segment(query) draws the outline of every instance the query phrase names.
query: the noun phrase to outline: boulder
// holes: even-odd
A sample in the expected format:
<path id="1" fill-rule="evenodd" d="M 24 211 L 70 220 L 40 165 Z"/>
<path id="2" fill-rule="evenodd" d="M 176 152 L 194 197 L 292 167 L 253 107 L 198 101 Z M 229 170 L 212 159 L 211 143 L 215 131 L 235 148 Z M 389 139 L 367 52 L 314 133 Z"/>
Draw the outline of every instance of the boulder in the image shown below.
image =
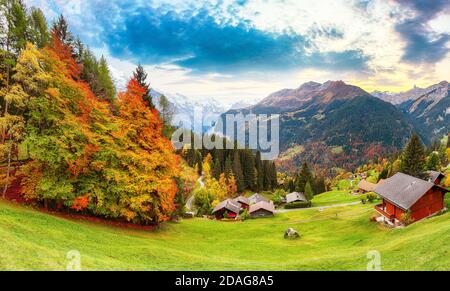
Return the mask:
<path id="1" fill-rule="evenodd" d="M 290 229 L 286 230 L 284 237 L 286 239 L 296 239 L 300 238 L 300 234 L 294 229 L 292 228 L 288 228 Z"/>

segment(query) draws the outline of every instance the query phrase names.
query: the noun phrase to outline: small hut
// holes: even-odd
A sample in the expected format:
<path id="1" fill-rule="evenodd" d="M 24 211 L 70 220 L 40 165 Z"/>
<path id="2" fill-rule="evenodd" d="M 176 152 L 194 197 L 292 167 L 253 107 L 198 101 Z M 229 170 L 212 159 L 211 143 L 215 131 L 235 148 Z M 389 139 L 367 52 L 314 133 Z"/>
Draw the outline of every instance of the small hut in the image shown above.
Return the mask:
<path id="1" fill-rule="evenodd" d="M 260 194 L 257 193 L 253 195 L 249 198 L 250 201 L 250 205 L 256 204 L 260 202 L 270 202 L 269 200 Z"/>
<path id="2" fill-rule="evenodd" d="M 225 218 L 225 213 L 230 218 L 237 218 L 240 212 L 241 206 L 233 200 L 229 199 L 218 204 L 214 209 L 212 213 L 218 220 Z"/>
<path id="3" fill-rule="evenodd" d="M 235 202 L 240 205 L 241 208 L 244 209 L 249 209 L 251 202 L 250 204 L 250 199 L 243 196 L 240 196 L 236 198 L 235 197 L 234 202 Z"/>
<path id="4" fill-rule="evenodd" d="M 377 186 L 376 184 L 371 183 L 364 179 L 363 180 L 362 179 L 358 185 L 358 189 L 359 193 L 364 194 L 369 192 L 373 192 Z"/>
<path id="5" fill-rule="evenodd" d="M 275 208 L 273 203 L 262 201 L 257 203 L 250 206 L 249 215 L 253 218 L 270 217 L 274 216 L 275 212 Z"/>
<path id="6" fill-rule="evenodd" d="M 308 200 L 306 197 L 304 193 L 294 192 L 289 194 L 286 197 L 286 203 L 288 204 L 298 202 L 308 202 Z"/>

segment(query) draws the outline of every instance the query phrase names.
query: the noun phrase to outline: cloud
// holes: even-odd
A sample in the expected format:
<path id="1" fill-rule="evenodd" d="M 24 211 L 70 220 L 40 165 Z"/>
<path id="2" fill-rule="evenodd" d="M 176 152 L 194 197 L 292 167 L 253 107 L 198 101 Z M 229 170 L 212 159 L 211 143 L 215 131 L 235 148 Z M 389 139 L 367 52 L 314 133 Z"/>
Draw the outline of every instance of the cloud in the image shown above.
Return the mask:
<path id="1" fill-rule="evenodd" d="M 440 13 L 448 12 L 450 8 L 450 2 L 447 0 L 435 0 L 431 1 L 421 0 L 397 0 L 398 3 L 412 10 L 415 16 L 405 19 L 396 25 L 396 30 L 406 42 L 402 59 L 407 62 L 414 63 L 435 63 L 443 60 L 446 56 L 450 49 L 447 45 L 450 40 L 450 34 L 446 33 L 439 33 L 433 32 L 428 23 Z"/>
<path id="2" fill-rule="evenodd" d="M 189 7 L 180 11 L 167 5 L 163 6 L 141 5 L 134 5 L 124 2 L 110 7 L 104 7 L 108 4 L 91 6 L 95 13 L 95 25 L 101 29 L 98 41 L 107 46 L 112 56 L 150 65 L 159 64 L 171 64 L 190 69 L 192 73 L 218 72 L 223 73 L 249 72 L 261 70 L 270 70 L 275 71 L 327 66 L 331 70 L 351 70 L 366 69 L 366 63 L 369 58 L 362 51 L 353 49 L 322 53 L 314 49 L 314 39 L 317 35 L 334 39 L 343 37 L 343 33 L 332 26 L 305 36 L 288 29 L 280 32 L 273 32 L 257 28 L 249 21 L 235 17 L 225 18 L 217 16 L 219 8 L 214 5 L 206 5 L 202 7 Z M 243 6 L 247 1 L 236 1 L 234 5 Z M 228 13 L 235 13 L 228 7 Z"/>

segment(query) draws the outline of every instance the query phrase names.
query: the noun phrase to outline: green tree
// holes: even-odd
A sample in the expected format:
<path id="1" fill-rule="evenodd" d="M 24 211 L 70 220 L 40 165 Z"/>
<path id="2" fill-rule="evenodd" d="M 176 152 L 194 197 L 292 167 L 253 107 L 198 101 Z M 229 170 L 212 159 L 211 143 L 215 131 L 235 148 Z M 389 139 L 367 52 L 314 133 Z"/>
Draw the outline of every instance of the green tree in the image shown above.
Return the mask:
<path id="1" fill-rule="evenodd" d="M 58 19 L 54 22 L 52 26 L 51 33 L 55 35 L 63 44 L 73 49 L 73 43 L 74 41 L 72 33 L 69 31 L 68 24 L 66 20 L 62 14 L 61 14 Z"/>
<path id="2" fill-rule="evenodd" d="M 133 77 L 137 80 L 141 87 L 145 89 L 147 91 L 146 92 L 143 98 L 148 104 L 149 107 L 153 109 L 155 107 L 152 99 L 150 85 L 147 81 L 148 74 L 147 73 L 144 68 L 140 63 L 133 73 Z"/>
<path id="3" fill-rule="evenodd" d="M 425 149 L 418 135 L 414 134 L 404 150 L 401 159 L 400 172 L 416 177 L 420 178 L 424 176 L 425 162 L 426 164 L 425 157 Z"/>
<path id="4" fill-rule="evenodd" d="M 256 175 L 257 173 L 256 189 L 257 191 L 261 191 L 264 187 L 264 177 L 263 164 L 261 158 L 261 152 L 259 151 L 257 151 L 255 159 Z"/>
<path id="5" fill-rule="evenodd" d="M 38 48 L 42 48 L 49 43 L 50 39 L 50 35 L 48 29 L 48 25 L 45 17 L 42 11 L 38 8 L 31 8 L 31 13 L 29 17 L 30 37 L 31 42 L 35 44 Z"/>
<path id="6" fill-rule="evenodd" d="M 439 154 L 438 152 L 432 152 L 428 157 L 426 163 L 426 169 L 429 170 L 436 171 L 440 171 L 441 167 L 441 164 Z"/>
<path id="7" fill-rule="evenodd" d="M 304 162 L 295 182 L 296 186 L 296 191 L 304 193 L 305 191 L 305 187 L 307 183 L 312 181 L 313 180 L 313 176 L 311 170 L 310 170 L 308 165 L 307 162 Z"/>
<path id="8" fill-rule="evenodd" d="M 112 100 L 115 98 L 116 92 L 115 86 L 113 81 L 111 75 L 106 59 L 102 56 L 99 63 L 98 68 L 98 83 L 99 89 L 97 94 L 106 100 Z"/>
<path id="9" fill-rule="evenodd" d="M 244 187 L 247 189 L 251 190 L 255 190 L 256 177 L 255 160 L 253 153 L 249 150 L 246 150 L 242 151 L 242 169 L 244 180 Z"/>
<path id="10" fill-rule="evenodd" d="M 310 182 L 308 181 L 305 186 L 305 190 L 304 191 L 305 195 L 308 200 L 309 201 L 310 201 L 314 198 L 314 194 L 315 195 Z"/>
<path id="11" fill-rule="evenodd" d="M 159 102 L 160 110 L 160 114 L 164 125 L 163 132 L 164 135 L 169 138 L 172 133 L 172 128 L 173 130 L 172 124 L 173 116 L 175 112 L 173 104 L 169 102 L 169 100 L 163 94 L 160 98 Z"/>
<path id="12" fill-rule="evenodd" d="M 242 168 L 240 160 L 239 152 L 237 151 L 235 151 L 233 161 L 232 169 L 236 180 L 236 184 L 238 192 L 241 192 L 245 190 L 244 178 L 243 175 Z"/>

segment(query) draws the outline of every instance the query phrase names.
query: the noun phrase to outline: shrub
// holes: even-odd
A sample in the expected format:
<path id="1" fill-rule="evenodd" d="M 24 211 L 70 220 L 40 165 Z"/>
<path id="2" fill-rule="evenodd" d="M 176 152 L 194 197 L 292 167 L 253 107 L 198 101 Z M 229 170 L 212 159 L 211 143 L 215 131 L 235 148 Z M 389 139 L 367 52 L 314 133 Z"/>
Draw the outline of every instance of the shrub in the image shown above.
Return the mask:
<path id="1" fill-rule="evenodd" d="M 368 200 L 366 195 L 365 195 L 361 197 L 361 200 L 362 204 L 367 204 L 367 202 Z"/>
<path id="2" fill-rule="evenodd" d="M 246 208 L 245 211 L 244 209 L 240 215 L 241 220 L 244 221 L 245 221 L 251 218 L 248 210 Z"/>
<path id="3" fill-rule="evenodd" d="M 295 202 L 285 205 L 285 209 L 297 209 L 308 208 L 312 206 L 311 202 Z"/>
<path id="4" fill-rule="evenodd" d="M 411 213 L 409 210 L 407 213 L 406 211 L 406 213 L 402 215 L 401 219 L 402 223 L 406 226 L 410 225 L 416 221 L 412 218 Z"/>
<path id="5" fill-rule="evenodd" d="M 367 201 L 370 201 L 368 202 L 372 203 L 377 200 L 379 199 L 378 195 L 372 192 L 371 192 L 366 195 Z"/>

